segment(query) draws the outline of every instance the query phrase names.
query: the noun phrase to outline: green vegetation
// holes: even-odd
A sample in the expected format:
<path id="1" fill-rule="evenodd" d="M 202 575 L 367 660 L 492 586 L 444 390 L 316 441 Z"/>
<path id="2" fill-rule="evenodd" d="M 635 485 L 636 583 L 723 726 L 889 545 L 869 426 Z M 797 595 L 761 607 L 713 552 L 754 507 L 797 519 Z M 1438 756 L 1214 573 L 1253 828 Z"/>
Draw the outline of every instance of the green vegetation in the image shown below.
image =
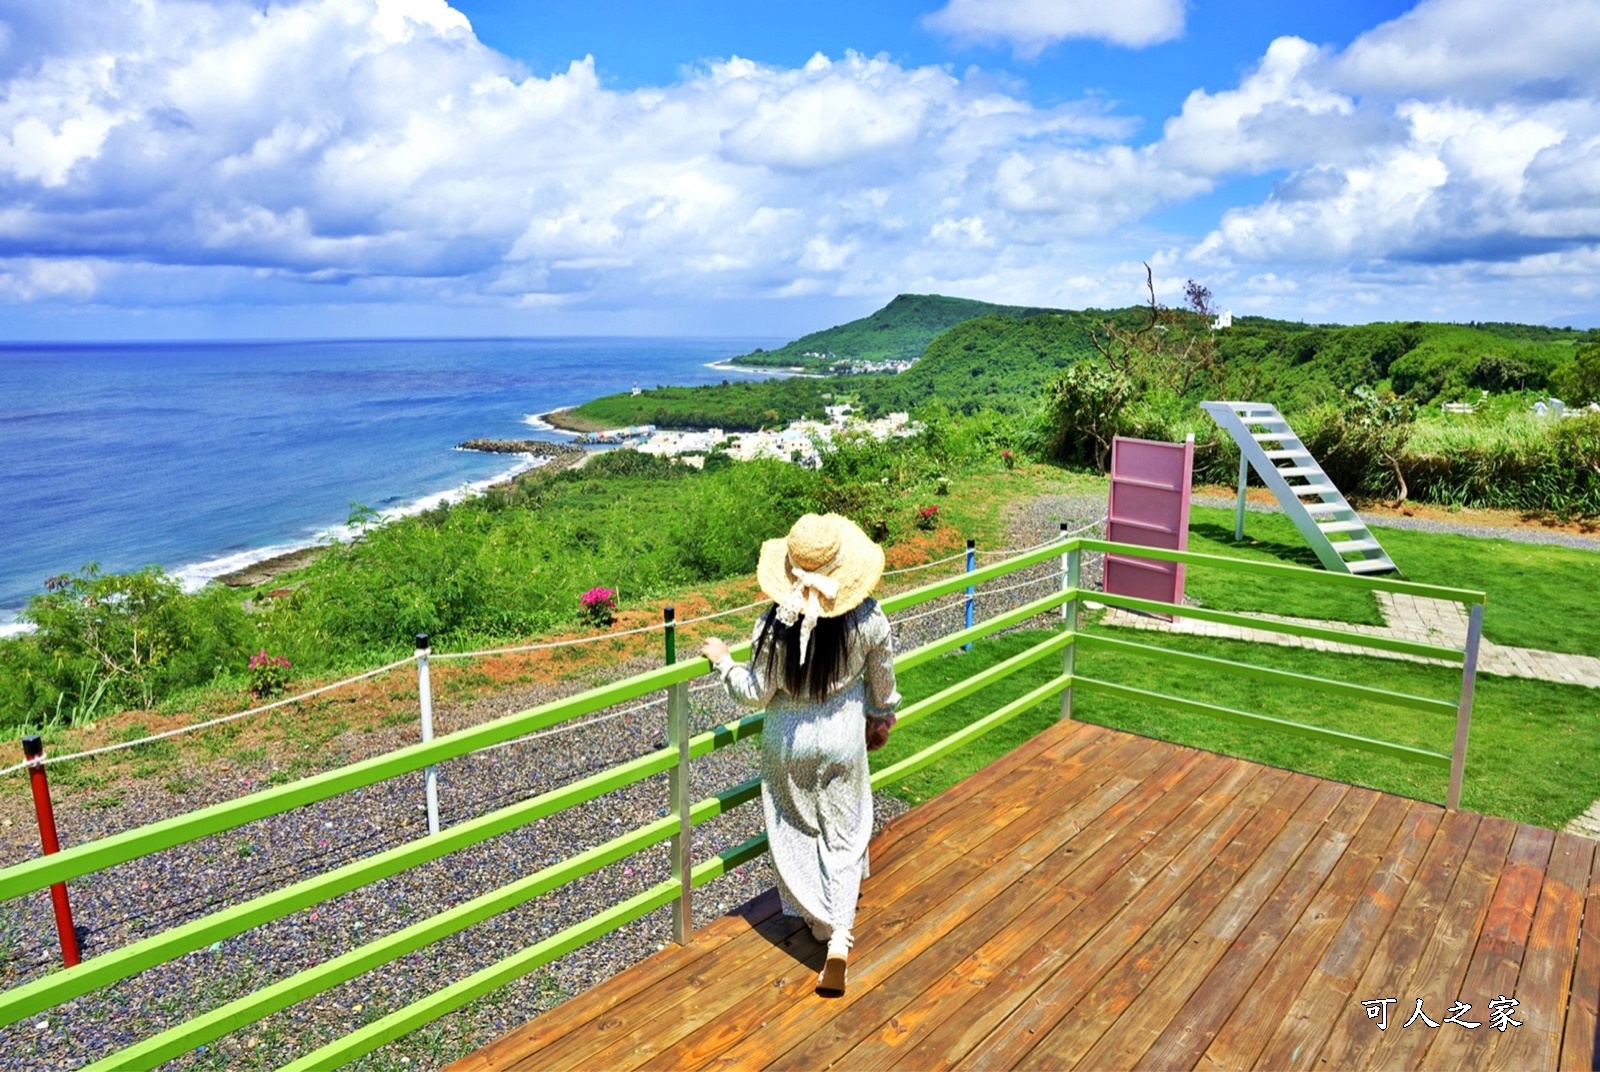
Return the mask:
<path id="1" fill-rule="evenodd" d="M 1560 827 L 1600 796 L 1600 768 L 1584 759 L 1600 747 L 1600 725 L 1592 690 L 1529 680 L 1481 676 L 1477 687 L 1462 806 L 1543 826 Z M 1239 723 L 1079 691 L 1074 700 L 1075 719 L 1411 797 L 1443 802 L 1449 777 L 1445 769 Z M 1157 658 L 1140 653 L 1098 650 L 1078 653 L 1077 670 L 1090 677 L 1448 754 L 1454 739 L 1454 717 L 1376 703 L 1360 703 L 1233 674 L 1225 669 L 1186 668 L 1179 679 Z M 1145 634 L 1090 626 L 1090 630 L 1175 650 L 1453 701 L 1460 684 L 1460 670 L 1380 658 L 1343 655 L 1209 638 Z M 887 790 L 912 804 L 931 797 L 999 758 L 1057 721 L 1059 706 L 1054 700 L 1042 704 Z M 896 732 L 871 762 L 879 769 L 915 753 L 1059 673 L 1059 662 L 1047 658 L 996 685 Z M 900 686 L 908 701 L 919 699 L 1042 641 L 1048 631 L 1024 631 L 978 642 L 971 653 L 944 657 L 905 673 Z"/>
<path id="2" fill-rule="evenodd" d="M 1596 555 L 1593 551 L 1379 526 L 1375 532 L 1408 581 L 1487 592 L 1483 636 L 1498 644 L 1600 657 L 1600 630 L 1552 628 L 1552 623 L 1584 621 L 1591 617 Z M 1354 613 L 1312 613 L 1313 606 L 1338 607 L 1348 595 L 1329 586 L 1309 583 L 1288 587 L 1249 589 L 1249 576 L 1213 568 L 1191 567 L 1187 573 L 1186 589 L 1212 607 L 1304 617 L 1324 617 L 1357 623 L 1382 624 L 1380 620 Z M 1245 544 L 1233 544 L 1234 511 L 1196 506 L 1191 511 L 1190 550 L 1303 565 L 1316 564 L 1291 521 L 1280 514 L 1248 513 Z M 1211 591 L 1232 590 L 1235 606 L 1212 602 Z"/>
<path id="3" fill-rule="evenodd" d="M 972 696 L 952 704 L 919 721 L 894 730 L 886 747 L 869 755 L 872 768 L 881 770 L 939 741 L 1061 673 L 1061 658 L 1048 656 Z M 991 763 L 1058 721 L 1060 702 L 1054 699 L 1040 704 L 987 733 L 968 747 L 961 748 L 884 790 L 912 804 L 927 800 Z M 1050 636 L 1048 631 L 1023 631 L 979 640 L 969 653 L 956 652 L 900 674 L 898 686 L 908 705 L 964 680 L 972 674 L 1018 654 Z"/>
<path id="4" fill-rule="evenodd" d="M 659 387 L 636 396 L 629 394 L 608 395 L 582 404 L 569 412 L 587 425 L 609 428 L 648 424 L 671 428 L 703 429 L 719 427 L 732 433 L 779 427 L 795 419 L 820 419 L 842 385 L 834 381 L 811 377 L 792 377 L 765 381 L 744 381 L 692 387 Z"/>
<path id="5" fill-rule="evenodd" d="M 772 351 L 758 350 L 731 360 L 733 364 L 757 367 L 797 368 L 808 372 L 827 373 L 852 362 L 917 361 L 931 341 L 952 326 L 977 317 L 993 316 L 1016 317 L 1028 315 L 1033 310 L 953 297 L 903 294 L 893 299 L 886 307 L 860 319 L 812 333 Z"/>
<path id="6" fill-rule="evenodd" d="M 1251 613 L 1262 612 L 1291 617 L 1369 625 L 1384 624 L 1376 598 L 1371 592 L 1328 585 L 1305 584 L 1285 586 L 1280 580 L 1252 573 L 1237 573 L 1218 568 L 1188 567 L 1185 574 L 1185 594 L 1211 609 Z M 1192 507 L 1188 550 L 1199 553 L 1225 555 L 1260 561 L 1273 561 L 1309 568 L 1320 568 L 1319 561 L 1290 521 L 1280 514 L 1251 514 L 1247 519 L 1245 543 L 1233 543 L 1234 515 L 1228 511 Z M 1433 578 L 1433 583 L 1448 583 Z"/>
<path id="7" fill-rule="evenodd" d="M 1530 416 L 1534 400 L 1553 389 L 1576 407 L 1600 396 L 1600 333 L 1522 325 L 1410 323 L 1323 326 L 1239 316 L 1228 330 L 1212 332 L 1208 291 L 1194 287 L 1200 308 L 1061 311 L 1016 309 L 963 319 L 925 344 L 924 356 L 905 373 L 655 391 L 607 397 L 578 408 L 579 416 L 608 425 L 652 423 L 668 427 L 746 429 L 816 415 L 829 400 L 850 398 L 868 416 L 938 404 L 955 413 L 1000 412 L 1016 420 L 1014 439 L 1038 458 L 1103 468 L 1114 435 L 1197 440 L 1197 481 L 1227 484 L 1236 478 L 1238 451 L 1196 404 L 1204 398 L 1256 398 L 1274 401 L 1345 492 L 1358 498 L 1411 499 L 1448 505 L 1517 509 L 1568 516 L 1600 514 L 1600 417 L 1537 422 Z M 855 325 L 897 320 L 890 310 L 917 308 L 906 296 Z M 1477 414 L 1442 414 L 1440 402 L 1479 401 Z M 816 335 L 790 345 L 813 346 Z"/>
<path id="8" fill-rule="evenodd" d="M 1001 465 L 982 421 L 955 428 L 934 419 L 930 433 L 889 452 L 869 438 L 842 437 L 826 452 L 819 472 L 774 460 L 740 464 L 716 458 L 702 471 L 630 450 L 596 455 L 584 468 L 556 473 L 534 470 L 512 485 L 458 505 L 372 528 L 356 542 L 334 545 L 295 578 L 292 595 L 271 600 L 255 592 L 261 608 L 246 615 L 235 593 L 220 588 L 189 595 L 155 569 L 124 577 L 86 572 L 34 600 L 27 613 L 39 632 L 0 644 L 0 718 L 10 728 L 79 723 L 128 706 L 149 707 L 203 686 L 248 690 L 247 661 L 262 648 L 291 662 L 293 679 L 385 663 L 410 651 L 414 634 L 429 633 L 440 650 L 512 639 L 580 624 L 580 594 L 598 585 L 616 590 L 623 610 L 703 584 L 752 573 L 761 541 L 784 534 L 794 517 L 809 510 L 845 512 L 888 543 L 913 533 L 917 508 L 934 499 L 939 477 L 954 469 Z"/>

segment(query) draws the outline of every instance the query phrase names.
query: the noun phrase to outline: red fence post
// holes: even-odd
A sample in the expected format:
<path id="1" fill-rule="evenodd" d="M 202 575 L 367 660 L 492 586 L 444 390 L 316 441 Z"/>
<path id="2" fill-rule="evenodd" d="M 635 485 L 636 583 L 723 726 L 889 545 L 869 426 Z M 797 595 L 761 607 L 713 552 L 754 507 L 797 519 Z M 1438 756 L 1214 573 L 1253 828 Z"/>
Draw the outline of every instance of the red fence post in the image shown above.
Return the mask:
<path id="1" fill-rule="evenodd" d="M 46 856 L 59 852 L 60 848 L 43 759 L 43 745 L 41 736 L 33 735 L 22 740 L 24 756 L 28 763 L 31 787 L 39 825 L 43 852 Z M 64 964 L 69 968 L 80 963 L 80 955 L 65 883 L 56 883 L 51 886 L 51 895 Z"/>

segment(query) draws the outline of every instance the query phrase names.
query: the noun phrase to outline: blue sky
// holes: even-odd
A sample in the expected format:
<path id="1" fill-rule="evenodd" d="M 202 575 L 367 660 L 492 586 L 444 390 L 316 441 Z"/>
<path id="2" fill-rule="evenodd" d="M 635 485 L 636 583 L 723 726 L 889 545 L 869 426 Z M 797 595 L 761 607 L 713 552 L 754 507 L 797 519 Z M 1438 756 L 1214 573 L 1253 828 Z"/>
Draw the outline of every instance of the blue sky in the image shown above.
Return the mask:
<path id="1" fill-rule="evenodd" d="M 795 334 L 866 313 L 902 291 L 1068 307 L 1136 302 L 1148 261 L 1167 299 L 1195 277 L 1235 312 L 1339 322 L 1419 318 L 1600 324 L 1600 0 L 1435 0 L 1311 5 L 1267 0 L 890 0 L 874 3 L 611 2 L 585 5 L 467 0 L 0 0 L 0 336 L 27 339 L 475 334 Z"/>

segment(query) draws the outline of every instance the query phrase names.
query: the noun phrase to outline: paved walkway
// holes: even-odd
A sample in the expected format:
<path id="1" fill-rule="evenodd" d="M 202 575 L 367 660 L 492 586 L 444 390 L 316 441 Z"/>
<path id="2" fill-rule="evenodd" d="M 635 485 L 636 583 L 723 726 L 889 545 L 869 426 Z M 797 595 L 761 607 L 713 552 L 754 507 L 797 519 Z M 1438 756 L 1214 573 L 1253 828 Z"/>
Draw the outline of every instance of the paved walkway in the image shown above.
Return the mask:
<path id="1" fill-rule="evenodd" d="M 1452 602 L 1384 592 L 1375 592 L 1386 624 L 1382 626 L 1335 624 L 1348 632 L 1464 648 L 1468 629 L 1467 608 Z M 1440 660 L 1378 650 L 1356 645 L 1290 636 L 1265 629 L 1246 628 L 1180 618 L 1173 622 L 1110 607 L 1101 621 L 1110 626 L 1239 640 L 1444 665 Z M 1520 677 L 1600 689 L 1600 658 L 1495 644 L 1481 639 L 1478 665 L 1479 673 L 1507 677 Z M 1564 827 L 1567 832 L 1600 839 L 1600 799 Z M 1260 614 L 1262 620 L 1328 626 L 1328 622 Z"/>

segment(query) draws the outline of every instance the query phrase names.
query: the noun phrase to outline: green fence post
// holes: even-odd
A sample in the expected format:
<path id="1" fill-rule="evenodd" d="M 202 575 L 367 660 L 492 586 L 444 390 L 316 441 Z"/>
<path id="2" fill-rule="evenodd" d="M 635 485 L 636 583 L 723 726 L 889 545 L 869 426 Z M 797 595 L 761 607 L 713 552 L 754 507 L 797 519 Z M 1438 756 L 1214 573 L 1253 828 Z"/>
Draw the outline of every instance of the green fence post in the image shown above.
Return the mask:
<path id="1" fill-rule="evenodd" d="M 1081 569 L 1081 552 L 1074 540 L 1062 560 L 1062 586 L 1064 590 L 1076 590 L 1079 585 Z M 1080 600 L 1075 596 L 1064 604 L 1062 609 L 1064 625 L 1068 632 L 1075 634 L 1078 628 Z M 1073 709 L 1073 690 L 1070 683 L 1063 689 L 1061 698 L 1060 719 L 1071 719 Z M 1075 668 L 1075 641 L 1068 644 L 1063 653 L 1063 675 L 1070 678 Z M 1063 538 L 1068 530 L 1067 521 L 1061 521 L 1060 530 Z"/>
<path id="2" fill-rule="evenodd" d="M 679 894 L 673 914 L 673 941 L 682 946 L 693 938 L 692 880 L 692 837 L 690 775 L 690 735 L 688 721 L 688 686 L 686 681 L 668 687 L 667 699 L 668 747 L 677 751 L 677 764 L 669 773 L 669 796 L 668 813 L 678 816 L 679 828 L 670 843 L 673 880 L 679 884 Z M 666 606 L 663 610 L 666 663 L 676 663 L 675 606 Z"/>
<path id="3" fill-rule="evenodd" d="M 1462 683 L 1458 708 L 1456 732 L 1451 764 L 1447 806 L 1451 811 L 1459 809 L 1470 726 L 1477 660 L 1480 642 L 1484 604 L 1476 603 L 1470 607 L 1469 629 L 1466 644 Z"/>

